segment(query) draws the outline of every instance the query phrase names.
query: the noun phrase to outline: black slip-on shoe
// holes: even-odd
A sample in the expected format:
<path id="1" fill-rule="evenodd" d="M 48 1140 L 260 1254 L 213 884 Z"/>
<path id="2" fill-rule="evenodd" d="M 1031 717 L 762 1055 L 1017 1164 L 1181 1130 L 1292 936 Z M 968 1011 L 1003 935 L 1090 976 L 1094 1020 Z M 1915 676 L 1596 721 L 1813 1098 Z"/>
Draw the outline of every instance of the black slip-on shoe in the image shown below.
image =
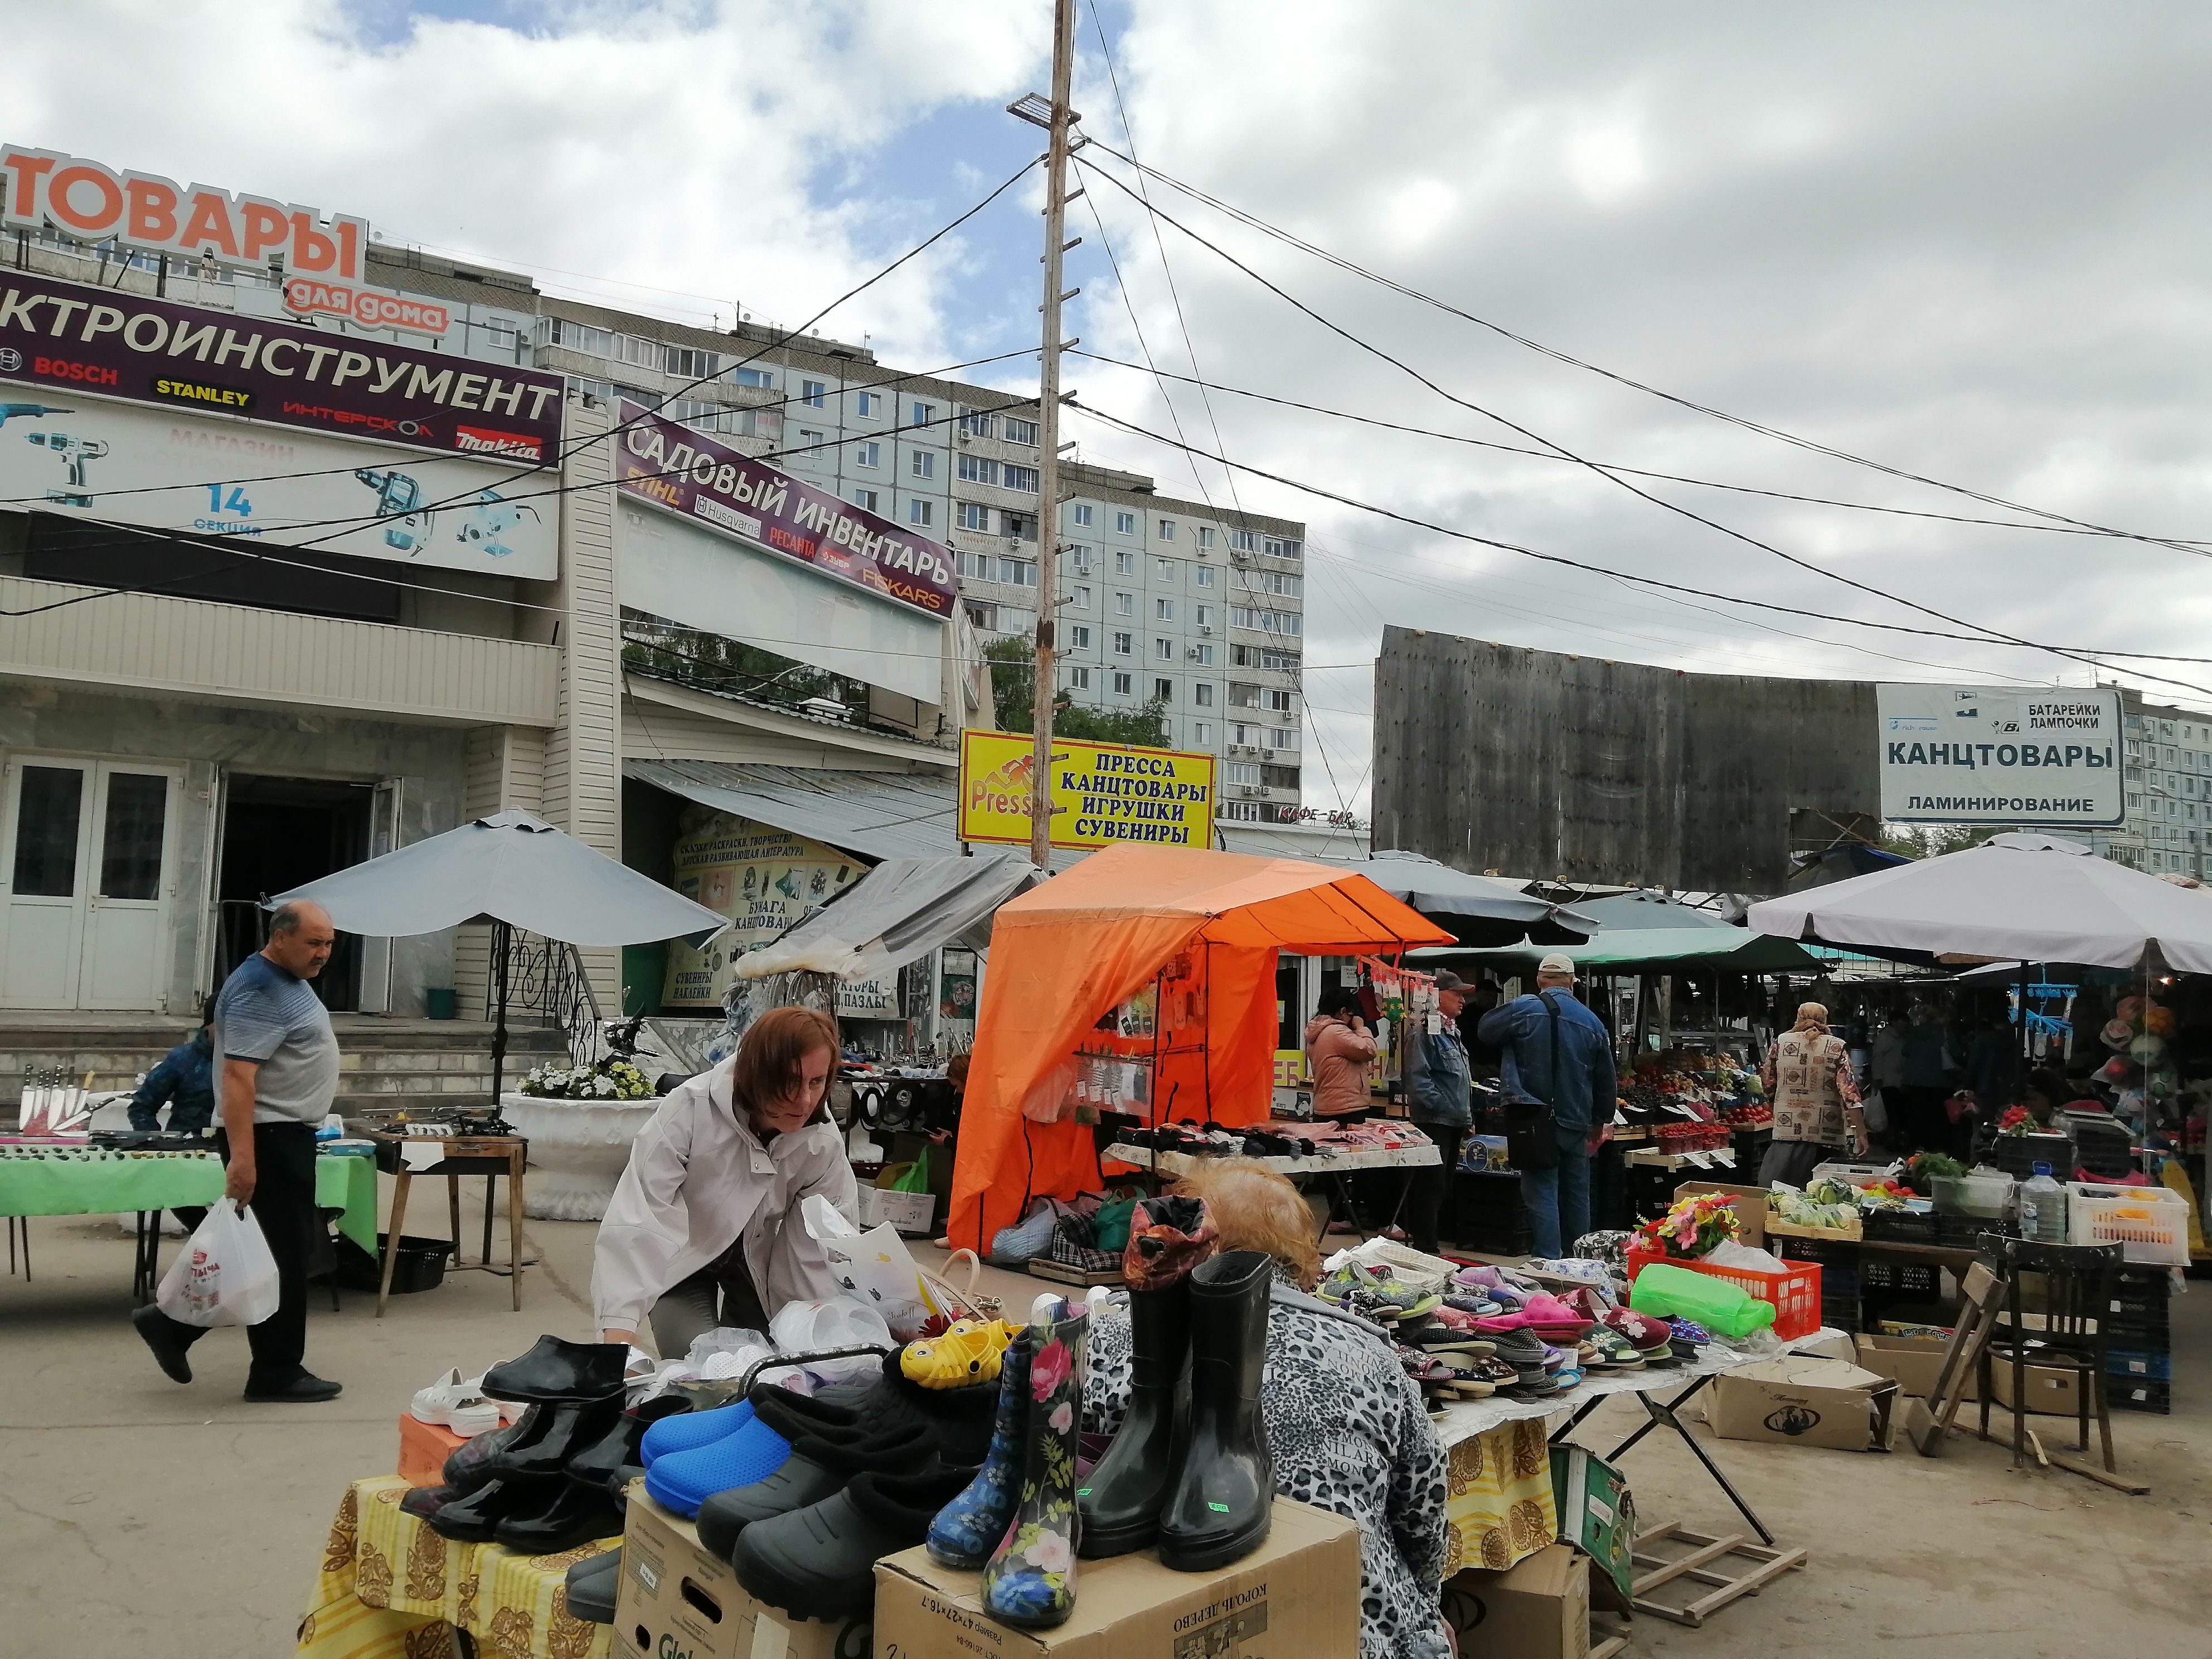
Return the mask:
<path id="1" fill-rule="evenodd" d="M 878 1560 L 921 1542 L 939 1510 L 960 1495 L 978 1471 L 974 1468 L 941 1468 L 905 1475 L 862 1473 L 842 1491 L 811 1506 L 749 1526 L 734 1546 L 732 1566 L 740 1583 L 756 1599 L 800 1620 L 841 1620 L 868 1607 L 875 1593 L 874 1566 Z"/>
<path id="2" fill-rule="evenodd" d="M 150 1304 L 133 1310 L 131 1322 L 153 1354 L 162 1372 L 176 1383 L 187 1384 L 193 1380 L 188 1358 L 188 1345 L 177 1340 L 172 1322 L 157 1306 Z"/>
<path id="3" fill-rule="evenodd" d="M 614 1622 L 622 1570 L 623 1550 L 619 1547 L 576 1564 L 568 1569 L 564 1586 L 568 1612 L 577 1620 L 611 1626 Z"/>
<path id="4" fill-rule="evenodd" d="M 739 1536 L 750 1524 L 813 1505 L 842 1490 L 860 1473 L 908 1474 L 936 1462 L 935 1443 L 926 1428 L 916 1425 L 905 1431 L 836 1444 L 804 1434 L 793 1440 L 791 1455 L 766 1479 L 708 1497 L 700 1506 L 696 1522 L 702 1547 L 720 1559 L 728 1559 Z"/>
<path id="5" fill-rule="evenodd" d="M 319 1377 L 304 1370 L 287 1382 L 273 1386 L 257 1384 L 250 1380 L 243 1395 L 246 1401 L 255 1403 L 317 1403 L 334 1399 L 342 1393 L 342 1383 Z"/>

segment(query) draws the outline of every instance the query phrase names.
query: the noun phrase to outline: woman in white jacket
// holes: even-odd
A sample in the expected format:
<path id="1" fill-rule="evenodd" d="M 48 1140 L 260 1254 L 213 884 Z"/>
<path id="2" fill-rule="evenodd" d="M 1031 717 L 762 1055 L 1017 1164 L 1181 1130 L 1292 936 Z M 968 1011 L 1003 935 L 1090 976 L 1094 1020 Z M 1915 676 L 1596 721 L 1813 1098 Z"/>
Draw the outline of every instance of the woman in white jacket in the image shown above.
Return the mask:
<path id="1" fill-rule="evenodd" d="M 648 1320 L 663 1357 L 682 1357 L 696 1336 L 720 1324 L 766 1330 L 772 1316 L 789 1301 L 827 1298 L 839 1292 L 823 1246 L 807 1233 L 798 1211 L 804 1198 L 819 1193 L 851 1220 L 856 1211 L 856 1183 L 825 1098 L 837 1057 L 837 1030 L 830 1017 L 816 1010 L 785 1007 L 765 1014 L 750 1027 L 732 1059 L 670 1093 L 636 1141 L 601 1226 L 595 1253 L 592 1298 L 603 1341 L 631 1342 Z"/>

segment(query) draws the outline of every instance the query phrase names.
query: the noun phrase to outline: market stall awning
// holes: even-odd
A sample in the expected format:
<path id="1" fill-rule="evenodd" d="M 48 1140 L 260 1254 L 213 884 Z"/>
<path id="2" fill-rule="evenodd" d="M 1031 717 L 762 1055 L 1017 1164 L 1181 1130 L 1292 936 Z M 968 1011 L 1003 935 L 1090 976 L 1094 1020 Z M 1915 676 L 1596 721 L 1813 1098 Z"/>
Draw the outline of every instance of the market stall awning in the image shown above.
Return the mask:
<path id="1" fill-rule="evenodd" d="M 1509 945 L 1524 938 L 1541 946 L 1588 939 L 1599 931 L 1600 923 L 1585 909 L 1567 908 L 1529 893 L 1514 882 L 1465 872 L 1426 856 L 1401 850 L 1383 850 L 1365 860 L 1328 860 L 1371 880 L 1377 887 L 1447 929 L 1462 944 L 1480 947 Z"/>
<path id="2" fill-rule="evenodd" d="M 1723 923 L 1711 929 L 1691 927 L 1606 930 L 1588 944 L 1558 946 L 1585 974 L 1662 973 L 1703 968 L 1732 972 L 1817 974 L 1826 964 L 1795 941 L 1763 935 Z M 1437 966 L 1483 965 L 1502 972 L 1531 971 L 1546 950 L 1531 945 L 1498 950 L 1438 949 L 1412 951 L 1408 960 L 1427 970 Z"/>
<path id="3" fill-rule="evenodd" d="M 763 948 L 740 957 L 733 970 L 744 980 L 797 970 L 830 974 L 851 982 L 880 978 L 946 943 L 957 941 L 979 950 L 988 947 L 991 918 L 999 907 L 1040 878 L 1025 854 L 996 851 L 969 857 L 886 860 L 822 908 Z"/>
<path id="4" fill-rule="evenodd" d="M 1449 942 L 1450 936 L 1359 874 L 1325 865 L 1170 847 L 1112 846 L 998 909 L 962 1120 L 950 1224 L 954 1243 L 982 1250 L 1035 1193 L 1067 1197 L 1097 1186 L 1100 1174 L 1091 1127 L 1058 1116 L 1073 1054 L 1101 1018 L 1179 961 L 1203 1000 L 1204 1039 L 1180 1058 L 1194 1085 L 1178 1112 L 1231 1123 L 1257 1121 L 1270 1111 L 1278 1015 L 1274 970 L 1278 953 L 1357 955 Z M 1156 1100 L 1170 1097 L 1155 1072 Z"/>
<path id="5" fill-rule="evenodd" d="M 2183 886 L 2093 855 L 2077 843 L 2035 834 L 2005 834 L 1977 846 L 1752 905 L 1747 915 L 1752 928 L 1777 936 L 1844 946 L 2120 968 L 2136 967 L 2154 949 L 2166 963 L 2185 971 L 2212 972 L 2212 891 Z"/>

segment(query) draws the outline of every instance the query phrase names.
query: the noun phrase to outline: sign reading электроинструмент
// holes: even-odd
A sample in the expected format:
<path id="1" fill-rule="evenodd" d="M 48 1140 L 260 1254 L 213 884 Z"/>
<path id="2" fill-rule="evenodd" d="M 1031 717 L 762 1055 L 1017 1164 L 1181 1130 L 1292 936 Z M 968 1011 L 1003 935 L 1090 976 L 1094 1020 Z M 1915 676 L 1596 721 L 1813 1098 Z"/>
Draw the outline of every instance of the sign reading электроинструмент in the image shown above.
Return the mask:
<path id="1" fill-rule="evenodd" d="M 1060 848 L 1088 850 L 1120 842 L 1205 848 L 1212 844 L 1215 799 L 1215 758 L 1210 755 L 1057 739 L 1053 740 L 1049 795 L 1052 824 L 1048 844 Z M 963 732 L 959 785 L 958 835 L 963 840 L 1025 845 L 1030 842 L 1034 743 L 1030 736 L 969 730 Z"/>
<path id="2" fill-rule="evenodd" d="M 2124 820 L 2123 777 L 2124 708 L 2118 690 L 2033 690 L 1887 684 L 1877 686 L 1881 816 L 1891 822 L 2092 827 L 2115 826 Z"/>

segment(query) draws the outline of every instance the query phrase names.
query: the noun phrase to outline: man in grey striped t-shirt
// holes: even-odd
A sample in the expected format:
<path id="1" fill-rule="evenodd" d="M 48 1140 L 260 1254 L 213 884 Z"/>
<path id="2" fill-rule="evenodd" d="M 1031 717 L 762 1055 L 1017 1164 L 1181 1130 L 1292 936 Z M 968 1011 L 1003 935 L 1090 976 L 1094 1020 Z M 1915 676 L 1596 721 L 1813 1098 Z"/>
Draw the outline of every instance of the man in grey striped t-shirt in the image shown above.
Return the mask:
<path id="1" fill-rule="evenodd" d="M 335 1397 L 342 1388 L 305 1370 L 306 1273 L 320 1217 L 315 1203 L 315 1130 L 331 1107 L 339 1075 L 339 1053 L 327 1011 L 308 983 L 328 962 L 336 938 L 329 915 L 318 905 L 302 902 L 284 905 L 272 917 L 270 942 L 231 974 L 216 1000 L 214 1018 L 214 1075 L 222 1123 L 217 1144 L 228 1168 L 224 1201 L 251 1206 L 278 1268 L 281 1294 L 277 1312 L 248 1330 L 252 1357 L 244 1397 L 252 1401 L 310 1403 Z M 192 1378 L 186 1350 L 204 1332 L 149 1305 L 134 1312 L 133 1322 L 167 1375 L 181 1383 Z"/>

